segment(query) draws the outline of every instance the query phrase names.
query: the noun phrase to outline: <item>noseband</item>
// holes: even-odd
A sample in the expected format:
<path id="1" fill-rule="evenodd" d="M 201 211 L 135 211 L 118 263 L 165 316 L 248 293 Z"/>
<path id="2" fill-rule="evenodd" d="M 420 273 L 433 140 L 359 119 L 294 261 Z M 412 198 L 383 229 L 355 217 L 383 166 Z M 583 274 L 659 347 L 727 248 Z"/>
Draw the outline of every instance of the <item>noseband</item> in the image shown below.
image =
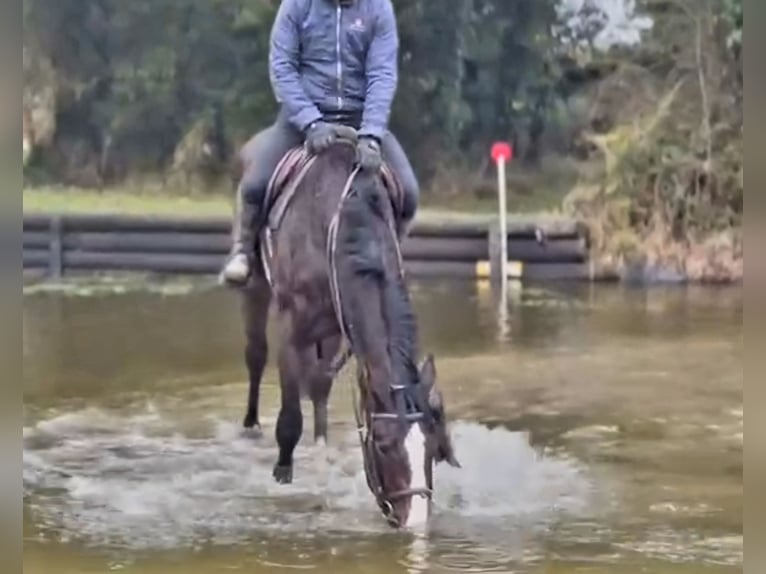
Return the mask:
<path id="1" fill-rule="evenodd" d="M 423 488 L 412 488 L 404 489 L 393 492 L 385 492 L 382 483 L 375 453 L 375 444 L 374 421 L 379 420 L 395 420 L 401 423 L 403 429 L 408 429 L 410 424 L 422 424 L 427 416 L 422 412 L 406 412 L 406 396 L 412 388 L 401 385 L 391 385 L 390 388 L 398 408 L 396 413 L 377 413 L 365 408 L 361 413 L 359 403 L 354 396 L 354 410 L 360 442 L 362 448 L 364 468 L 368 486 L 373 494 L 380 509 L 384 515 L 389 521 L 394 522 L 393 511 L 393 504 L 402 499 L 410 497 L 419 496 L 430 500 L 432 496 L 432 474 L 430 465 L 426 464 L 425 470 L 427 487 Z M 415 460 L 409 463 L 414 464 Z"/>

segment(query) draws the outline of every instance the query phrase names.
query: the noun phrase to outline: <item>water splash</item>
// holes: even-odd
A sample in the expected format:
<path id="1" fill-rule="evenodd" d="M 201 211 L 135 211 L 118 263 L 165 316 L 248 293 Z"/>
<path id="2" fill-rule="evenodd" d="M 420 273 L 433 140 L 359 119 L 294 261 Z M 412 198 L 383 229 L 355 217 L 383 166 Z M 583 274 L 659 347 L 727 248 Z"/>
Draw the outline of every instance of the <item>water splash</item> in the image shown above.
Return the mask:
<path id="1" fill-rule="evenodd" d="M 270 477 L 277 450 L 273 440 L 267 436 L 258 442 L 242 437 L 236 424 L 214 420 L 201 423 L 192 435 L 180 433 L 175 423 L 152 409 L 129 417 L 91 409 L 46 419 L 24 429 L 23 470 L 24 494 L 44 536 L 52 538 L 77 538 L 92 545 L 140 549 L 192 547 L 204 544 L 239 544 L 260 536 L 331 531 L 343 536 L 378 535 L 388 532 L 367 489 L 353 428 L 334 428 L 329 447 L 300 444 L 296 452 L 295 484 L 279 486 Z M 532 450 L 523 434 L 459 422 L 453 429 L 455 445 L 463 465 L 462 471 L 441 464 L 436 468 L 434 532 L 453 541 L 484 539 L 487 526 L 501 532 L 541 526 L 568 512 L 579 516 L 588 508 L 591 485 L 584 468 L 564 457 L 551 458 Z"/>

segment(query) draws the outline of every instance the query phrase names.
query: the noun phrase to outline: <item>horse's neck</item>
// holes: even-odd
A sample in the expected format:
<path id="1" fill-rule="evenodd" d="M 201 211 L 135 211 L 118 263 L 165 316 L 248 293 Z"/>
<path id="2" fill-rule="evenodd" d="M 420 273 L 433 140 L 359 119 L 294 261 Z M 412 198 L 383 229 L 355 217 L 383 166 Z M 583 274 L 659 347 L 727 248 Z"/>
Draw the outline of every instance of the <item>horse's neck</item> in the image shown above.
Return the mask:
<path id="1" fill-rule="evenodd" d="M 371 353 L 366 349 L 356 348 L 355 353 L 364 373 L 360 380 L 366 388 L 365 393 L 367 405 L 371 412 L 390 413 L 396 411 L 390 387 L 392 377 L 389 357 L 383 357 L 378 353 Z"/>
<path id="2" fill-rule="evenodd" d="M 349 333 L 357 356 L 366 366 L 369 386 L 375 396 L 374 409 L 392 413 L 394 406 L 389 386 L 407 382 L 397 380 L 401 374 L 397 361 L 402 349 L 408 350 L 409 346 L 401 343 L 410 339 L 401 336 L 403 328 L 410 329 L 407 295 L 391 291 L 400 287 L 394 284 L 394 277 L 400 273 L 397 246 L 391 244 L 397 240 L 391 230 L 392 210 L 386 194 L 379 182 L 361 174 L 350 189 L 348 180 L 340 196 L 337 243 L 335 251 L 335 261 L 343 270 L 337 286 L 345 301 L 340 307 L 346 315 L 345 320 L 352 328 Z"/>

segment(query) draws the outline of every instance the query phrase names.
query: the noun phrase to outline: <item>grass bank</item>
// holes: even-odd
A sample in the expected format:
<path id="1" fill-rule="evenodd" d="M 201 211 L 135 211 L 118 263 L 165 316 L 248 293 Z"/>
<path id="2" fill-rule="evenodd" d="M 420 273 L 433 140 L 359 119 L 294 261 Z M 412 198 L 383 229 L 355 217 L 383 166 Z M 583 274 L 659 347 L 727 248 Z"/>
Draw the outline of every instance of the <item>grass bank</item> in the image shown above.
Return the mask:
<path id="1" fill-rule="evenodd" d="M 125 188 L 108 189 L 102 192 L 63 187 L 24 188 L 23 195 L 24 213 L 77 213 L 94 214 L 117 213 L 131 215 L 146 215 L 196 217 L 231 217 L 234 207 L 233 197 L 221 194 L 181 196 L 152 190 Z M 493 219 L 496 212 L 496 200 L 488 198 L 482 199 L 469 197 L 438 201 L 426 195 L 418 215 L 418 220 L 445 222 L 485 221 Z M 552 209 L 544 211 L 517 212 L 513 202 L 509 202 L 509 211 L 514 221 L 554 222 L 565 219 Z"/>
<path id="2" fill-rule="evenodd" d="M 117 213 L 133 215 L 230 216 L 233 211 L 233 200 L 222 194 L 207 196 L 180 196 L 130 189 L 111 189 L 101 192 L 65 187 L 44 187 L 40 188 L 28 188 L 23 191 L 23 208 L 25 213 L 85 213 L 90 214 Z"/>

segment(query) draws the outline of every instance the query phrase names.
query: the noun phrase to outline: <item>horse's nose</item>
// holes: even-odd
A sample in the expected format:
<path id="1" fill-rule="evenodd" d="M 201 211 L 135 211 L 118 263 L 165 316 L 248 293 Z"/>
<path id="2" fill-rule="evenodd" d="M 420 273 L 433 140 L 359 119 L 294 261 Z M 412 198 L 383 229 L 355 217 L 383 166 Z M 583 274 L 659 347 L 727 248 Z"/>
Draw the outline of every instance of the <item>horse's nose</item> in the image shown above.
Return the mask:
<path id="1" fill-rule="evenodd" d="M 393 505 L 390 502 L 386 501 L 381 505 L 381 510 L 385 519 L 391 527 L 396 528 L 401 528 L 401 519 L 398 515 Z"/>

